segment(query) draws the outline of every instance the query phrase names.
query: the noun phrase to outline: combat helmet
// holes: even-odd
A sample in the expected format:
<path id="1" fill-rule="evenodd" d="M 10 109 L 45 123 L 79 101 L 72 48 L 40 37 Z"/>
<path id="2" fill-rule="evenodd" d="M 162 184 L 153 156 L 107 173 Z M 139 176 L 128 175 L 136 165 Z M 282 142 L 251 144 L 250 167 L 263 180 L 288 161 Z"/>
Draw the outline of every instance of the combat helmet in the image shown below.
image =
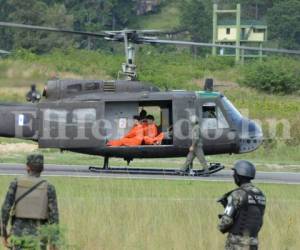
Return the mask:
<path id="1" fill-rule="evenodd" d="M 197 116 L 196 115 L 192 115 L 191 117 L 190 115 L 190 121 L 192 124 L 196 124 L 199 123 L 199 120 Z"/>
<path id="2" fill-rule="evenodd" d="M 27 158 L 26 165 L 31 167 L 33 171 L 38 172 L 42 172 L 44 168 L 44 159 L 43 155 L 39 154 L 31 154 L 27 156 Z"/>
<path id="3" fill-rule="evenodd" d="M 233 169 L 236 175 L 245 177 L 250 179 L 254 179 L 255 177 L 256 171 L 255 167 L 251 162 L 244 160 L 240 160 L 236 162 L 235 163 Z"/>

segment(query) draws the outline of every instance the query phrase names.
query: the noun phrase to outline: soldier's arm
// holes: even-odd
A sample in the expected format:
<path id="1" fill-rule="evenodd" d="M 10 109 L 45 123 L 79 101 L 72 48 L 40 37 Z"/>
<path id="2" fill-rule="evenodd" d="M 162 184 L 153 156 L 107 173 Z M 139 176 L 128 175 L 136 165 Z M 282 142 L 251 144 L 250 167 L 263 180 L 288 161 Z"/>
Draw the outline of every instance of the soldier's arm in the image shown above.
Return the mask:
<path id="1" fill-rule="evenodd" d="M 198 124 L 193 128 L 192 141 L 192 145 L 191 145 L 194 149 L 200 140 L 201 130 L 199 125 Z"/>
<path id="2" fill-rule="evenodd" d="M 59 221 L 59 216 L 57 200 L 56 191 L 54 186 L 50 184 L 48 184 L 48 223 L 51 224 L 51 232 L 49 236 L 49 241 L 50 249 L 54 249 L 54 250 L 58 249 L 59 242 L 60 238 L 59 234 L 60 234 L 58 225 Z"/>
<path id="3" fill-rule="evenodd" d="M 2 206 L 1 213 L 1 237 L 2 235 L 5 239 L 8 235 L 6 230 L 8 222 L 10 217 L 10 213 L 13 206 L 15 200 L 15 196 L 17 187 L 17 180 L 13 180 L 15 181 L 12 181 L 9 187 L 6 195 L 5 200 Z"/>
<path id="4" fill-rule="evenodd" d="M 58 224 L 59 222 L 59 216 L 58 209 L 56 192 L 55 187 L 51 184 L 49 184 L 48 187 L 48 223 L 51 224 Z"/>
<path id="5" fill-rule="evenodd" d="M 244 191 L 238 190 L 233 192 L 228 196 L 227 200 L 227 204 L 225 208 L 224 212 L 220 220 L 220 222 L 218 226 L 218 229 L 223 233 L 224 233 L 228 232 L 234 221 L 234 217 L 235 217 L 243 201 L 244 193 L 241 193 Z"/>

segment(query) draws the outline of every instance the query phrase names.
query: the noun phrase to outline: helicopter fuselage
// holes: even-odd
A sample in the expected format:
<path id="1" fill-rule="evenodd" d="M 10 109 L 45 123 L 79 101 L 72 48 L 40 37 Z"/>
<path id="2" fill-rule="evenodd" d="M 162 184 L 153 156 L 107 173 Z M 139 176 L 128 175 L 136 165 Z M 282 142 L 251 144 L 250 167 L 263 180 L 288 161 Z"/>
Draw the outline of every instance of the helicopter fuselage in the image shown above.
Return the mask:
<path id="1" fill-rule="evenodd" d="M 190 119 L 191 115 L 196 115 L 201 125 L 204 152 L 208 155 L 230 153 L 243 153 L 252 151 L 258 148 L 262 141 L 262 129 L 252 121 L 243 117 L 234 107 L 228 99 L 220 93 L 211 91 L 161 91 L 155 87 L 144 83 L 128 81 L 99 81 L 77 80 L 50 80 L 44 92 L 45 99 L 39 103 L 27 104 L 0 104 L 0 136 L 7 137 L 17 137 L 36 141 L 40 148 L 57 148 L 87 154 L 109 157 L 119 157 L 129 160 L 136 158 L 148 158 L 181 157 L 187 154 L 192 140 L 191 136 L 192 126 Z M 132 117 L 139 113 L 141 109 L 153 114 L 160 132 L 164 133 L 164 139 L 161 145 L 140 145 L 132 147 L 110 147 L 106 145 L 109 140 L 123 137 L 132 126 Z"/>

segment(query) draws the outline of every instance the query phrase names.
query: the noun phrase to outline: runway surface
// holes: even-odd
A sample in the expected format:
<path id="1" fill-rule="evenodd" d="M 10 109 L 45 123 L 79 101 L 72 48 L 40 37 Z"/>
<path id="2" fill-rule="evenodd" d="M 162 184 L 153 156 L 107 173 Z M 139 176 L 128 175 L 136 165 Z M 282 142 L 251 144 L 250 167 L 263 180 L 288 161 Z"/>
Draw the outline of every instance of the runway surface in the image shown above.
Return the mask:
<path id="1" fill-rule="evenodd" d="M 160 175 L 120 174 L 111 174 L 93 173 L 88 170 L 89 166 L 71 165 L 53 165 L 49 164 L 45 166 L 45 171 L 43 172 L 43 176 L 65 176 L 72 177 L 95 178 L 106 178 L 129 179 L 150 179 L 173 180 L 186 180 L 209 181 L 232 181 L 232 170 L 223 170 L 217 173 L 212 174 L 208 177 L 179 176 Z M 284 172 L 258 172 L 256 176 L 255 182 L 266 183 L 275 183 L 296 184 L 300 184 L 300 173 Z M 19 164 L 6 164 L 2 163 L 0 166 L 0 175 L 21 175 L 25 173 L 25 165 Z"/>

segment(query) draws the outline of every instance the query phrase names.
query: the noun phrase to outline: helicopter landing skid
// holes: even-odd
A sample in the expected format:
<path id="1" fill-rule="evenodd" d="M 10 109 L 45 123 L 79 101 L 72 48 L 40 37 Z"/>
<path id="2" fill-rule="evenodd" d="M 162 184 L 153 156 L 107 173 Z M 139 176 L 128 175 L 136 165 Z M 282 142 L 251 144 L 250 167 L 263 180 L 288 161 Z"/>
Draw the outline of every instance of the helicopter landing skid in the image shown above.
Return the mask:
<path id="1" fill-rule="evenodd" d="M 206 176 L 217 172 L 225 168 L 224 167 L 223 165 L 219 163 L 210 163 L 209 172 L 205 174 L 203 170 L 195 170 L 187 172 L 181 172 L 177 169 L 170 169 L 148 168 L 124 168 L 120 167 L 106 168 L 102 168 L 90 166 L 89 169 L 90 172 L 98 173 L 113 174 L 130 174 L 135 175 L 133 174 L 148 175 L 171 175 L 198 176 Z"/>

